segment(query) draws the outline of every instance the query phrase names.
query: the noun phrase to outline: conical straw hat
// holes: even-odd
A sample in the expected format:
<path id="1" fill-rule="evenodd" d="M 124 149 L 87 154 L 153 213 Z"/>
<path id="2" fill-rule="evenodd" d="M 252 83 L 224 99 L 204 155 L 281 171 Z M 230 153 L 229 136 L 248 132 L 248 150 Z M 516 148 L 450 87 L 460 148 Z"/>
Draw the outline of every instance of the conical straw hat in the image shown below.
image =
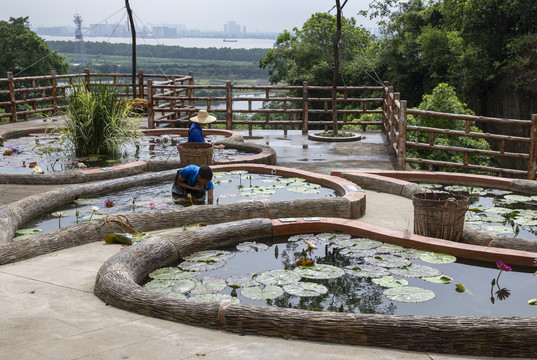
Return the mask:
<path id="1" fill-rule="evenodd" d="M 190 121 L 200 124 L 207 124 L 216 121 L 216 117 L 212 116 L 209 115 L 206 110 L 200 110 L 197 115 L 197 116 L 190 118 Z"/>

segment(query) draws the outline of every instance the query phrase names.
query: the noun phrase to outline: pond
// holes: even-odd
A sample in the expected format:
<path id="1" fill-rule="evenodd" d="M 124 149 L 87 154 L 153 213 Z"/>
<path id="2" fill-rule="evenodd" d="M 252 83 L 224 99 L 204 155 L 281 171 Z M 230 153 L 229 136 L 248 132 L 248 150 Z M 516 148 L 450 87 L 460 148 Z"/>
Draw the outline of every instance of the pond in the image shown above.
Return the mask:
<path id="1" fill-rule="evenodd" d="M 434 193 L 447 192 L 455 194 L 463 194 L 470 197 L 470 204 L 466 216 L 466 225 L 470 226 L 475 229 L 485 232 L 532 240 L 537 240 L 537 195 L 531 196 L 516 193 L 507 190 L 493 189 L 487 189 L 482 187 L 455 185 L 447 185 L 422 183 L 419 185 L 431 189 Z"/>
<path id="2" fill-rule="evenodd" d="M 172 180 L 148 186 L 140 186 L 90 199 L 78 199 L 73 203 L 59 208 L 48 214 L 43 215 L 25 224 L 18 230 L 14 242 L 38 233 L 51 231 L 83 221 L 105 218 L 107 215 L 120 214 L 128 215 L 136 211 L 167 210 L 179 206 L 187 206 L 206 203 L 206 199 L 198 201 L 194 199 L 173 199 L 171 195 Z M 236 170 L 228 172 L 215 172 L 213 182 L 215 187 L 213 195 L 215 204 L 226 204 L 251 201 L 279 201 L 335 197 L 339 195 L 335 190 L 316 184 L 308 182 L 302 178 L 287 178 L 277 175 L 249 173 L 243 170 Z"/>
<path id="3" fill-rule="evenodd" d="M 132 144 L 124 145 L 120 159 L 109 159 L 96 155 L 78 158 L 66 151 L 59 141 L 59 137 L 54 134 L 37 134 L 14 139 L 6 140 L 3 150 L 3 154 L 0 158 L 0 174 L 30 174 L 38 172 L 47 174 L 61 172 L 81 168 L 107 168 L 115 164 L 132 162 L 141 160 L 156 159 L 178 159 L 177 143 L 187 143 L 187 138 L 179 135 L 144 136 L 139 139 L 138 144 Z M 229 148 L 214 151 L 213 156 L 214 162 L 220 161 L 231 158 L 244 157 L 253 154 Z M 216 142 L 226 137 L 218 135 L 209 135 L 205 136 L 206 142 Z"/>
<path id="4" fill-rule="evenodd" d="M 498 264 L 503 270 L 498 267 L 459 262 L 453 256 L 402 247 L 364 238 L 351 238 L 349 234 L 335 233 L 293 235 L 288 238 L 260 239 L 256 242 L 242 243 L 233 248 L 202 251 L 185 257 L 178 265 L 156 270 L 141 284 L 148 289 L 192 301 L 223 301 L 260 306 L 269 306 L 321 311 L 378 314 L 452 316 L 505 316 L 536 315 L 537 278 L 531 273 L 511 270 L 506 264 Z"/>

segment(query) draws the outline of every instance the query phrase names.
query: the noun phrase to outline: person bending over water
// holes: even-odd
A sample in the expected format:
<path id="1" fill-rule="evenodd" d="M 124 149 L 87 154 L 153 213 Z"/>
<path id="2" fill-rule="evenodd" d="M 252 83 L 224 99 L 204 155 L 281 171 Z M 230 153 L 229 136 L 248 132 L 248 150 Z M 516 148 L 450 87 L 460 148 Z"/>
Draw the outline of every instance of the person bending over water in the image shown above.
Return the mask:
<path id="1" fill-rule="evenodd" d="M 192 197 L 198 199 L 203 199 L 207 193 L 208 204 L 213 204 L 213 192 L 214 186 L 212 182 L 213 173 L 210 167 L 206 165 L 200 167 L 196 165 L 190 165 L 182 169 L 178 170 L 172 187 L 172 194 L 174 198 L 186 198 L 190 193 Z"/>

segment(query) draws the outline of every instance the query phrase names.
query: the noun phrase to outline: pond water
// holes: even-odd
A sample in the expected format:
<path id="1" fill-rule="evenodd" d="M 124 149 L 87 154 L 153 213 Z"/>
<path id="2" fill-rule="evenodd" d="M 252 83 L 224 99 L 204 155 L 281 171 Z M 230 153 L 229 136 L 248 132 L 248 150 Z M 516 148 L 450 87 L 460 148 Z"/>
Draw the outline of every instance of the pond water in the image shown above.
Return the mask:
<path id="1" fill-rule="evenodd" d="M 81 168 L 107 168 L 115 164 L 132 162 L 140 160 L 157 159 L 178 159 L 179 155 L 176 147 L 177 143 L 186 143 L 188 139 L 179 135 L 144 136 L 139 139 L 138 144 L 126 144 L 119 159 L 109 159 L 98 155 L 78 158 L 66 151 L 60 143 L 57 135 L 51 134 L 37 134 L 8 140 L 4 143 L 3 154 L 0 158 L 0 174 L 31 174 L 36 172 L 34 167 L 46 174 L 55 173 Z M 215 162 L 229 158 L 250 156 L 253 154 L 229 148 L 214 151 L 213 158 Z M 204 137 L 208 143 L 222 140 L 225 136 L 209 135 Z"/>
<path id="2" fill-rule="evenodd" d="M 24 225 L 19 229 L 14 242 L 37 233 L 50 231 L 91 219 L 100 219 L 112 214 L 123 214 L 128 215 L 134 212 L 154 210 L 165 210 L 180 206 L 188 206 L 192 205 L 189 199 L 173 199 L 171 195 L 172 180 L 166 182 L 145 186 L 139 186 L 89 199 L 78 199 L 73 203 L 59 208 L 48 214 L 43 215 Z M 229 172 L 215 172 L 213 182 L 215 187 L 213 193 L 215 204 L 225 204 L 252 201 L 279 201 L 333 197 L 338 195 L 335 190 L 308 182 L 302 178 L 287 178 L 275 175 L 249 173 L 243 169 Z M 198 201 L 192 199 L 194 204 L 205 204 L 206 199 Z"/>
<path id="3" fill-rule="evenodd" d="M 469 204 L 469 208 L 466 214 L 466 225 L 481 231 L 532 240 L 537 240 L 537 196 L 530 196 L 516 193 L 507 190 L 493 189 L 487 189 L 480 187 L 476 187 L 457 185 L 446 185 L 421 183 L 421 186 L 431 189 L 436 193 L 445 192 L 469 196 L 470 200 Z"/>
<path id="4" fill-rule="evenodd" d="M 179 265 L 153 271 L 143 284 L 146 288 L 191 301 L 224 301 L 261 306 L 272 306 L 319 311 L 382 314 L 451 316 L 475 315 L 480 316 L 508 316 L 537 315 L 537 307 L 530 305 L 529 300 L 537 302 L 537 278 L 531 273 L 516 271 L 500 271 L 498 267 L 463 263 L 448 255 L 428 252 L 381 243 L 370 239 L 354 239 L 348 234 L 324 233 L 295 235 L 289 238 L 242 243 L 232 248 L 204 251 L 187 256 Z M 314 266 L 303 266 L 305 259 L 314 260 Z"/>

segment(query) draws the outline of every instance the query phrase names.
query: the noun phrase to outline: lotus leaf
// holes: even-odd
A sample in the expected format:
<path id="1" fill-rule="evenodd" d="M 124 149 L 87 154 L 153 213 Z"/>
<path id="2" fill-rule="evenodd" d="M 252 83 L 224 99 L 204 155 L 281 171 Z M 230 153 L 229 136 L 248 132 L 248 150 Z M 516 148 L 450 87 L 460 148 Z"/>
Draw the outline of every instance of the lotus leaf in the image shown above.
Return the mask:
<path id="1" fill-rule="evenodd" d="M 400 268 L 405 267 L 411 265 L 411 262 L 407 259 L 403 257 L 395 255 L 384 254 L 371 257 L 366 257 L 364 260 L 370 264 L 383 267 L 390 268 Z"/>
<path id="2" fill-rule="evenodd" d="M 404 252 L 405 252 L 406 248 L 398 245 L 390 244 L 383 244 L 375 249 L 378 253 L 397 254 Z"/>
<path id="3" fill-rule="evenodd" d="M 283 290 L 288 293 L 295 296 L 304 297 L 317 296 L 325 294 L 329 291 L 324 285 L 314 283 L 306 282 L 297 282 L 299 283 L 290 284 L 283 286 Z"/>
<path id="4" fill-rule="evenodd" d="M 236 246 L 237 250 L 247 252 L 258 252 L 268 250 L 269 246 L 263 243 L 251 242 L 245 242 L 241 243 Z"/>
<path id="5" fill-rule="evenodd" d="M 258 281 L 254 279 L 254 275 L 258 275 L 256 274 L 239 274 L 228 277 L 226 280 L 227 285 L 233 287 L 235 286 L 238 287 L 244 287 L 255 286 L 260 285 Z"/>
<path id="6" fill-rule="evenodd" d="M 367 264 L 361 264 L 359 265 L 350 265 L 345 267 L 344 270 L 347 274 L 358 277 L 373 278 L 381 278 L 379 277 L 390 275 L 390 271 L 383 267 Z"/>
<path id="7" fill-rule="evenodd" d="M 294 235 L 288 238 L 288 242 L 306 241 L 310 239 L 314 239 L 316 238 L 315 234 L 311 234 L 311 233 L 309 234 L 300 234 Z"/>
<path id="8" fill-rule="evenodd" d="M 158 279 L 177 280 L 194 277 L 197 273 L 182 270 L 177 267 L 166 267 L 154 271 L 149 274 L 149 277 L 153 279 Z"/>
<path id="9" fill-rule="evenodd" d="M 433 283 L 437 283 L 448 284 L 452 282 L 453 280 L 452 278 L 446 275 L 437 275 L 439 276 L 427 277 L 422 277 L 423 280 Z"/>
<path id="10" fill-rule="evenodd" d="M 346 256 L 359 258 L 375 256 L 377 253 L 375 249 L 355 249 L 354 247 L 350 247 L 348 248 L 343 248 L 340 252 L 341 254 Z"/>
<path id="11" fill-rule="evenodd" d="M 203 294 L 216 293 L 224 289 L 227 285 L 225 280 L 217 277 L 206 276 L 201 281 L 196 282 L 195 287 L 191 291 L 191 293 L 196 294 Z"/>
<path id="12" fill-rule="evenodd" d="M 435 252 L 427 252 L 421 256 L 420 257 L 421 260 L 425 262 L 437 264 L 441 264 L 452 263 L 456 261 L 456 257 L 448 254 L 446 254 Z"/>
<path id="13" fill-rule="evenodd" d="M 208 271 L 216 269 L 224 266 L 227 263 L 224 261 L 214 262 L 210 263 L 204 262 L 203 261 L 199 262 L 184 261 L 178 265 L 179 268 L 186 271 Z"/>
<path id="14" fill-rule="evenodd" d="M 237 304 L 241 302 L 238 298 L 230 296 L 231 295 L 221 294 L 200 294 L 202 295 L 197 295 L 189 298 L 188 300 L 190 301 L 203 302 L 217 302 L 222 303 Z"/>
<path id="15" fill-rule="evenodd" d="M 504 196 L 504 199 L 506 199 L 518 202 L 525 202 L 530 201 L 533 199 L 529 196 L 519 195 L 510 194 Z"/>
<path id="16" fill-rule="evenodd" d="M 392 276 L 384 276 L 381 278 L 372 279 L 373 282 L 383 287 L 390 288 L 400 287 L 408 285 L 408 281 L 404 279 L 398 279 Z"/>
<path id="17" fill-rule="evenodd" d="M 270 270 L 262 273 L 257 276 L 255 280 L 265 285 L 284 285 L 298 282 L 301 278 L 300 274 L 293 271 L 280 269 Z"/>
<path id="18" fill-rule="evenodd" d="M 427 301 L 432 300 L 435 296 L 434 292 L 430 290 L 414 287 L 408 287 L 399 287 L 386 289 L 384 292 L 384 295 L 393 301 L 408 303 L 412 303 L 423 302 Z"/>
<path id="19" fill-rule="evenodd" d="M 337 278 L 342 276 L 346 273 L 341 269 L 332 265 L 322 264 L 316 264 L 313 266 L 305 266 L 297 267 L 294 271 L 301 276 L 305 278 L 314 279 L 328 279 Z"/>
<path id="20" fill-rule="evenodd" d="M 43 231 L 42 229 L 34 228 L 29 228 L 25 229 L 22 229 L 16 230 L 16 234 L 27 235 L 33 235 L 39 233 Z"/>
<path id="21" fill-rule="evenodd" d="M 416 278 L 423 277 L 431 277 L 441 275 L 441 273 L 438 269 L 424 265 L 420 265 L 412 264 L 413 265 L 401 268 L 393 268 L 389 270 L 393 273 L 392 274 L 404 277 L 412 277 Z"/>
<path id="22" fill-rule="evenodd" d="M 263 288 L 259 286 L 254 286 L 248 287 L 241 289 L 241 295 L 249 299 L 256 300 L 264 300 L 273 299 L 283 295 L 283 290 L 281 287 L 274 285 L 268 285 Z"/>
<path id="23" fill-rule="evenodd" d="M 232 252 L 221 250 L 206 250 L 197 252 L 187 256 L 183 259 L 186 261 L 197 262 L 215 262 L 224 261 L 229 259 L 235 256 Z"/>

